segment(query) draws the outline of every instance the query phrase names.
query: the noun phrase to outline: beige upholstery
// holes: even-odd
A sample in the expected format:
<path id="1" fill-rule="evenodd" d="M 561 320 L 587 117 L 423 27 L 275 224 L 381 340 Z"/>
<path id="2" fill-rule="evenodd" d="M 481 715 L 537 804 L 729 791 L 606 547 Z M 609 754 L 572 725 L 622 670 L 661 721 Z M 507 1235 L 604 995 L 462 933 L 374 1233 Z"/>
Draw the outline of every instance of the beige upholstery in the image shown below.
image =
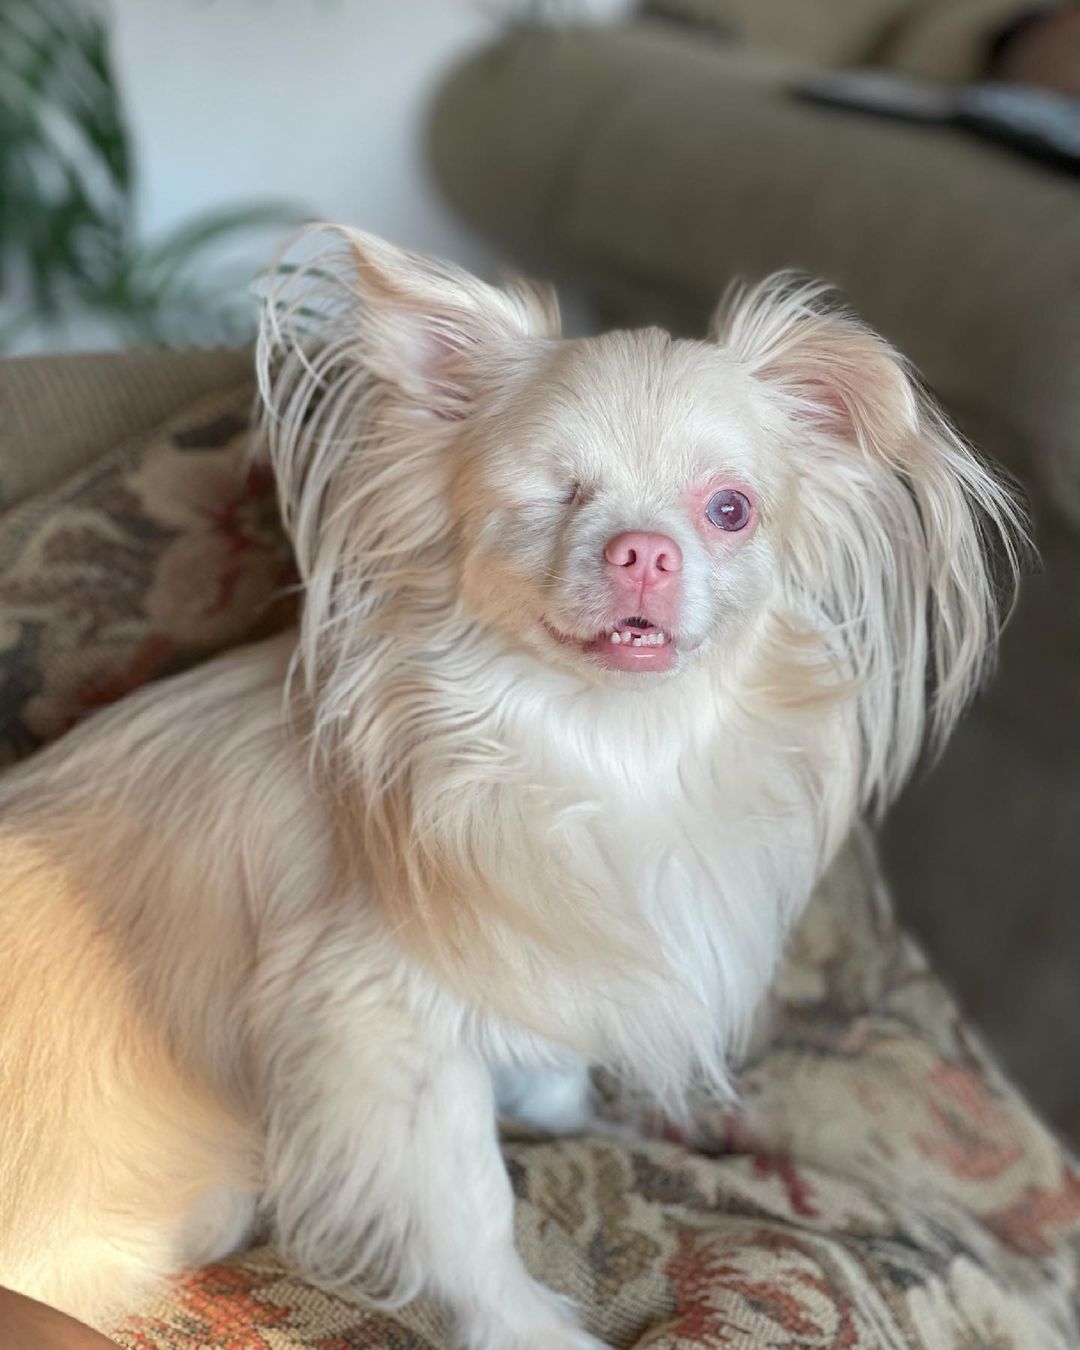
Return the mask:
<path id="1" fill-rule="evenodd" d="M 960 81 L 982 78 L 985 74 L 990 36 L 1014 18 L 1035 8 L 1021 0 L 949 0 L 945 3 L 914 4 L 909 21 L 900 25 L 882 53 L 882 59 L 892 68 L 923 78 Z"/>
<path id="2" fill-rule="evenodd" d="M 141 352 L 133 353 L 93 353 L 59 357 L 27 357 L 0 362 L 0 509 L 53 485 L 119 441 L 154 425 L 200 394 L 239 382 L 250 370 L 250 354 L 230 351 Z"/>

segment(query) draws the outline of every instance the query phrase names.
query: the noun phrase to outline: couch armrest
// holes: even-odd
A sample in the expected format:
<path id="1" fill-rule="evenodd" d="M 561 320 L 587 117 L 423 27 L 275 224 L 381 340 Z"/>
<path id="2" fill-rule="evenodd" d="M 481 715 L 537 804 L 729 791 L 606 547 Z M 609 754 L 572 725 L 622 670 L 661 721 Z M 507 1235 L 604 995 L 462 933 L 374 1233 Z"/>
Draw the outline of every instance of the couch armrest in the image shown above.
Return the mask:
<path id="1" fill-rule="evenodd" d="M 203 394 L 238 383 L 253 366 L 250 351 L 153 351 L 149 350 L 15 358 L 0 362 L 0 510 L 34 493 L 51 487 L 104 451 L 162 421 Z"/>

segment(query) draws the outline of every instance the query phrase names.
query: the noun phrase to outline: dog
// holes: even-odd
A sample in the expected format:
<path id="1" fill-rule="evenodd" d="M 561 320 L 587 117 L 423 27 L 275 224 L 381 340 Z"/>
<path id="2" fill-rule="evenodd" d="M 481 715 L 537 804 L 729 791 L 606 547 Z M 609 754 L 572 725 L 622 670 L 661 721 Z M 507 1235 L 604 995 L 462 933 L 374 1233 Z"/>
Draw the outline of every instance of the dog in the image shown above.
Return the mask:
<path id="1" fill-rule="evenodd" d="M 691 1087 L 730 1095 L 736 1066 L 788 933 L 835 849 L 862 813 L 878 811 L 948 735 L 991 661 L 1026 527 L 1013 492 L 961 442 L 898 353 L 815 284 L 784 275 L 728 297 L 704 341 L 676 340 L 656 329 L 563 340 L 551 291 L 519 281 L 497 287 L 347 227 L 325 226 L 268 285 L 258 355 L 266 438 L 305 596 L 298 628 L 137 692 L 0 779 L 0 1282 L 99 1325 L 134 1306 L 154 1281 L 237 1248 L 258 1220 L 306 1277 L 399 1303 L 424 1290 L 442 1300 L 468 1350 L 598 1347 L 568 1303 L 530 1278 L 513 1246 L 511 1190 L 497 1149 L 496 1088 L 529 1126 L 565 1132 L 590 1127 L 588 1065 L 606 1065 L 675 1111 Z"/>

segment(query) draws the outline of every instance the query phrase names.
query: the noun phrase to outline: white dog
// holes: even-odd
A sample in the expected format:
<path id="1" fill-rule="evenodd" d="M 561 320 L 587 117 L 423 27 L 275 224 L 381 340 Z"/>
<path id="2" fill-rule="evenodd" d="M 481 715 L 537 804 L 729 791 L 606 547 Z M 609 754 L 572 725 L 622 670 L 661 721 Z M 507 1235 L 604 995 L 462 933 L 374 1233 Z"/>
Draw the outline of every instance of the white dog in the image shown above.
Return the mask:
<path id="1" fill-rule="evenodd" d="M 595 1346 L 565 1302 L 531 1280 L 512 1245 L 512 1196 L 497 1147 L 493 1080 L 503 1075 L 528 1122 L 571 1130 L 589 1122 L 584 1063 L 602 1062 L 674 1105 L 692 1083 L 730 1092 L 730 1071 L 794 920 L 856 815 L 891 798 L 926 743 L 941 744 L 980 679 L 999 626 L 994 553 L 1012 574 L 1022 522 L 1007 492 L 950 431 L 889 345 L 807 285 L 776 278 L 724 307 L 708 341 L 675 341 L 656 329 L 561 341 L 551 295 L 523 284 L 500 289 L 352 230 L 331 229 L 327 253 L 281 278 L 266 307 L 260 357 L 269 442 L 306 595 L 300 631 L 232 654 L 131 697 L 0 780 L 0 1281 L 97 1323 L 134 1304 L 150 1280 L 236 1248 L 259 1213 L 290 1260 L 310 1278 L 405 1300 L 423 1288 L 445 1300 L 462 1346 L 495 1350 Z"/>

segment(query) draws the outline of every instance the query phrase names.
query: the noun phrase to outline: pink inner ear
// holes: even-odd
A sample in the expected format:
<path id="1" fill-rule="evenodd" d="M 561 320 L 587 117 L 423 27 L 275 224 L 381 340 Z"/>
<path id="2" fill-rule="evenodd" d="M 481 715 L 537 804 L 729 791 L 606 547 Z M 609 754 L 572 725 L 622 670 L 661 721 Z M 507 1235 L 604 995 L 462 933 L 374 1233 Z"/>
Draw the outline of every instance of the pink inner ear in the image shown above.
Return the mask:
<path id="1" fill-rule="evenodd" d="M 462 420 L 467 414 L 471 400 L 466 384 L 459 378 L 462 353 L 471 345 L 467 336 L 442 324 L 429 316 L 413 315 L 408 322 L 412 331 L 404 358 L 412 368 L 417 397 L 430 414 L 444 420 Z"/>
<path id="2" fill-rule="evenodd" d="M 804 371 L 796 373 L 793 380 L 794 390 L 806 403 L 801 418 L 823 432 L 847 442 L 862 444 L 866 436 L 872 432 L 873 401 L 867 396 L 873 391 L 860 389 L 860 375 L 838 359 L 833 369 L 826 374 Z"/>
<path id="3" fill-rule="evenodd" d="M 434 366 L 444 364 L 455 356 L 469 344 L 459 333 L 452 333 L 442 325 L 432 324 L 424 330 L 423 341 L 426 352 L 427 362 Z"/>
<path id="4" fill-rule="evenodd" d="M 432 412 L 442 420 L 463 420 L 467 414 L 470 400 L 466 387 L 453 378 L 454 367 L 460 365 L 460 355 L 465 343 L 457 344 L 444 332 L 434 330 L 428 334 L 425 341 L 427 377 L 435 397 L 432 401 Z"/>
<path id="5" fill-rule="evenodd" d="M 848 403 L 837 388 L 822 381 L 814 380 L 809 385 L 810 395 L 816 405 L 824 414 L 824 420 L 830 429 L 850 434 L 852 427 L 852 414 Z"/>

